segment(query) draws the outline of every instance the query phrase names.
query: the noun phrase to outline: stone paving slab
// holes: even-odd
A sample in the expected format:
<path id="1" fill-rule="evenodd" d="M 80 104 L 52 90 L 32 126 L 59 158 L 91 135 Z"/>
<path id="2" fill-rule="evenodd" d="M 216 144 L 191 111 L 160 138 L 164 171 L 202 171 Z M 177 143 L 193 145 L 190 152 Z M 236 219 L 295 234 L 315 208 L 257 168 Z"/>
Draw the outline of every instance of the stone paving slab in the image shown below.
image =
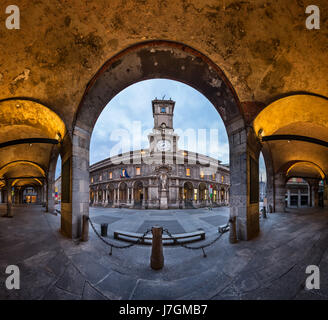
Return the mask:
<path id="1" fill-rule="evenodd" d="M 97 216 L 92 218 L 92 222 L 96 224 L 101 224 L 103 223 L 112 224 L 116 222 L 121 220 L 121 218 L 110 217 L 105 215 L 99 215 L 101 216 Z"/>
<path id="2" fill-rule="evenodd" d="M 162 221 L 154 220 L 144 220 L 143 224 L 141 225 L 137 231 L 139 233 L 143 233 L 147 230 L 152 228 L 154 226 L 161 226 L 165 229 L 167 229 L 173 234 L 175 234 L 184 233 L 185 231 L 183 227 L 181 225 L 177 220 L 160 220 Z"/>
<path id="3" fill-rule="evenodd" d="M 74 242 L 62 236 L 58 231 L 60 224 L 60 217 L 44 213 L 43 208 L 36 206 L 14 208 L 14 219 L 0 219 L 0 267 L 3 271 L 8 264 L 17 264 L 21 271 L 21 291 L 9 291 L 0 285 L 0 299 L 63 299 L 67 300 L 88 299 L 236 299 L 305 299 L 328 300 L 328 210 L 313 210 L 301 211 L 298 216 L 297 210 L 279 214 L 268 214 L 268 218 L 260 221 L 261 231 L 259 236 L 251 241 L 230 245 L 227 233 L 216 243 L 205 250 L 208 257 L 204 258 L 200 250 L 189 250 L 179 247 L 164 248 L 165 265 L 161 271 L 154 271 L 149 267 L 151 247 L 137 246 L 125 250 L 114 249 L 112 257 L 108 255 L 109 248 L 90 230 L 90 240 L 85 243 Z M 124 213 L 120 216 L 120 209 L 93 209 L 89 213 L 94 217 L 123 218 L 114 223 L 137 229 L 146 221 L 153 223 L 161 221 L 180 225 L 185 230 L 198 225 L 207 226 L 207 238 L 203 241 L 192 245 L 196 246 L 210 241 L 217 236 L 217 228 L 203 219 L 219 216 L 225 218 L 225 211 L 221 208 L 210 211 L 202 210 L 196 215 L 186 215 L 186 209 L 178 213 L 170 209 L 171 216 L 150 216 L 148 211 L 139 211 L 137 216 Z M 315 264 L 321 267 L 321 289 L 310 292 L 304 289 L 306 265 Z M 0 272 L 0 283 L 4 283 L 5 275 Z M 115 241 L 109 237 L 108 241 Z"/>
<path id="4" fill-rule="evenodd" d="M 214 216 L 204 217 L 198 218 L 216 227 L 222 225 L 226 224 L 228 221 L 227 217 L 218 215 Z"/>

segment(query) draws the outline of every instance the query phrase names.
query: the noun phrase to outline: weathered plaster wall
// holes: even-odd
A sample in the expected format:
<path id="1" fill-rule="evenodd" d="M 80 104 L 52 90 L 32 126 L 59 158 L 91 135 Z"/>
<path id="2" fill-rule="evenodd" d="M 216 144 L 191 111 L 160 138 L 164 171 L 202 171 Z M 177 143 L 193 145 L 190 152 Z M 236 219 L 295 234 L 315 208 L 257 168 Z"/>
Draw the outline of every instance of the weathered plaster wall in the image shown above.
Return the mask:
<path id="1" fill-rule="evenodd" d="M 233 84 L 241 101 L 258 101 L 266 103 L 278 95 L 293 91 L 304 90 L 328 96 L 328 88 L 326 54 L 328 47 L 328 2 L 323 0 L 315 1 L 321 10 L 321 30 L 310 31 L 305 28 L 305 8 L 309 3 L 303 0 L 293 1 L 228 1 L 206 0 L 190 1 L 144 0 L 134 1 L 108 0 L 86 1 L 75 0 L 41 1 L 22 0 L 18 2 L 21 12 L 21 29 L 15 31 L 5 29 L 5 14 L 0 14 L 0 99 L 11 97 L 32 97 L 50 106 L 62 117 L 69 129 L 87 83 L 105 61 L 124 48 L 141 41 L 153 39 L 166 39 L 185 43 L 205 54 L 221 67 Z M 1 12 L 11 3 L 6 0 L 1 3 Z"/>

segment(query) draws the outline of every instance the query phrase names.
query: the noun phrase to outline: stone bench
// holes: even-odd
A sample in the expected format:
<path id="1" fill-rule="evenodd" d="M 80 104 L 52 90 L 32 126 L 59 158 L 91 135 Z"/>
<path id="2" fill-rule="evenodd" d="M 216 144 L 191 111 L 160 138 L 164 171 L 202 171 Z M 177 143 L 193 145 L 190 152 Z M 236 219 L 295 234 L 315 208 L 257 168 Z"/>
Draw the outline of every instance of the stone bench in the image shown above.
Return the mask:
<path id="1" fill-rule="evenodd" d="M 178 234 L 171 234 L 175 238 L 173 239 L 168 236 L 164 233 L 162 237 L 163 245 L 171 245 L 184 244 L 202 240 L 206 239 L 205 238 L 205 232 L 201 230 L 202 231 L 197 231 L 193 232 Z M 136 242 L 144 235 L 141 233 L 136 233 L 124 231 L 114 231 L 114 239 L 119 240 L 130 242 Z M 152 245 L 152 234 L 147 234 L 144 239 L 139 243 L 141 244 Z"/>

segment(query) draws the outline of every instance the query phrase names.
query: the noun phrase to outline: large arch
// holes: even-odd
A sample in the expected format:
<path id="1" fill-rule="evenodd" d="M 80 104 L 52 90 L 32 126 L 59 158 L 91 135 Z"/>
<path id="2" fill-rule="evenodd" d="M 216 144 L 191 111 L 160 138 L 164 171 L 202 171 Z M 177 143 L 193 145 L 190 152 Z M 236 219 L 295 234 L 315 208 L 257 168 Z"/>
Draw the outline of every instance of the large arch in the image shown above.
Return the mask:
<path id="1" fill-rule="evenodd" d="M 291 177 L 298 177 L 308 179 L 311 181 L 327 180 L 328 165 L 326 160 L 328 157 L 328 100 L 326 97 L 304 92 L 287 95 L 272 102 L 257 115 L 253 122 L 253 127 L 258 137 L 262 140 L 263 148 L 263 154 L 267 167 L 268 189 L 268 204 L 274 208 L 274 211 L 281 212 L 285 212 L 285 207 L 286 181 Z M 310 187 L 317 190 L 317 182 L 311 182 Z"/>
<path id="2" fill-rule="evenodd" d="M 75 117 L 73 132 L 72 181 L 72 220 L 76 217 L 81 220 L 81 215 L 88 215 L 89 197 L 88 183 L 89 179 L 89 148 L 91 133 L 98 117 L 104 108 L 113 97 L 126 87 L 140 81 L 155 78 L 165 78 L 182 82 L 194 88 L 203 94 L 214 106 L 223 120 L 229 137 L 230 155 L 231 186 L 230 191 L 231 209 L 230 214 L 237 217 L 238 238 L 243 239 L 250 239 L 258 234 L 259 230 L 258 207 L 258 202 L 250 202 L 250 190 L 248 184 L 251 178 L 249 174 L 250 162 L 253 154 L 258 152 L 258 146 L 252 142 L 256 138 L 252 131 L 246 130 L 243 112 L 238 97 L 231 84 L 221 69 L 207 57 L 198 51 L 184 44 L 170 41 L 163 41 L 155 40 L 136 44 L 122 51 L 106 62 L 89 82 Z M 76 235 L 81 233 L 80 229 L 74 231 Z"/>
<path id="3" fill-rule="evenodd" d="M 55 112 L 45 105 L 34 100 L 19 98 L 0 100 L 0 180 L 2 180 L 2 187 L 7 190 L 14 189 L 14 196 L 16 191 L 21 195 L 21 191 L 25 186 L 32 185 L 36 186 L 40 194 L 39 203 L 46 203 L 46 208 L 50 211 L 54 211 L 54 178 L 56 162 L 59 153 L 66 154 L 71 151 L 69 134 L 63 121 Z M 7 209 L 8 215 L 11 215 L 11 192 L 6 192 L 7 196 Z M 66 189 L 70 190 L 71 179 L 66 180 L 66 181 Z M 64 234 L 70 234 L 65 231 L 65 221 L 62 220 L 62 230 Z"/>

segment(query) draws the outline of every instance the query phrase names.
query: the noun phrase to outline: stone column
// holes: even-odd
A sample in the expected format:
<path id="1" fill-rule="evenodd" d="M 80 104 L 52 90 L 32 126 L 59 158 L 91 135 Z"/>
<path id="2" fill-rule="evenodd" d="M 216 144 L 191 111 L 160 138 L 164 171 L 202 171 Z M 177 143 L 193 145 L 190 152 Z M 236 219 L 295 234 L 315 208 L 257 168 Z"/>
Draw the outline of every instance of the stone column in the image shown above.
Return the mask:
<path id="1" fill-rule="evenodd" d="M 115 208 L 117 201 L 117 190 L 118 189 L 114 188 L 113 193 L 114 198 L 113 201 L 113 205 Z"/>
<path id="2" fill-rule="evenodd" d="M 319 188 L 318 184 L 317 184 L 313 186 L 313 198 L 312 196 L 313 207 L 318 207 L 319 205 L 319 194 L 318 192 Z"/>
<path id="3" fill-rule="evenodd" d="M 48 172 L 46 180 L 46 212 L 54 213 L 55 211 L 55 173 L 58 159 L 59 155 L 58 156 L 59 152 L 58 150 L 54 150 L 51 155 L 50 163 Z"/>
<path id="4" fill-rule="evenodd" d="M 134 188 L 131 188 L 131 207 L 135 206 L 134 205 Z"/>
<path id="5" fill-rule="evenodd" d="M 7 197 L 7 214 L 5 214 L 9 217 L 13 217 L 12 206 L 12 190 L 11 192 L 12 185 L 11 187 L 12 181 L 9 179 L 6 180 Z"/>
<path id="6" fill-rule="evenodd" d="M 277 173 L 275 176 L 275 206 L 274 211 L 277 212 L 285 212 L 285 201 L 286 187 L 285 174 L 283 173 Z"/>
<path id="7" fill-rule="evenodd" d="M 309 184 L 308 189 L 308 205 L 310 208 L 311 205 L 311 201 L 312 203 L 311 198 L 311 193 L 312 189 L 311 191 L 312 188 Z"/>
<path id="8" fill-rule="evenodd" d="M 290 189 L 287 189 L 288 198 L 287 205 L 289 208 L 291 206 L 290 199 L 291 201 Z"/>
<path id="9" fill-rule="evenodd" d="M 127 187 L 127 204 L 131 203 L 130 202 L 130 187 Z"/>
<path id="10" fill-rule="evenodd" d="M 324 203 L 324 207 L 327 208 L 328 206 L 328 188 L 327 181 L 324 181 L 324 198 L 323 196 Z"/>
<path id="11" fill-rule="evenodd" d="M 250 173 L 250 168 L 251 158 L 255 160 L 256 168 L 258 172 L 258 159 L 261 146 L 259 141 L 251 128 L 246 129 L 245 124 L 242 118 L 239 118 L 227 126 L 227 130 L 229 138 L 230 154 L 230 197 L 230 218 L 236 217 L 236 229 L 238 240 L 249 240 L 257 236 L 259 232 L 259 207 L 258 192 L 257 195 L 257 201 L 250 201 L 250 183 L 258 184 L 259 180 L 253 172 L 253 179 Z"/>
<path id="12" fill-rule="evenodd" d="M 106 187 L 105 192 L 105 206 L 109 205 L 108 204 L 108 199 L 109 191 Z"/>
<path id="13" fill-rule="evenodd" d="M 61 191 L 62 195 L 61 208 L 61 232 L 66 236 L 73 239 L 82 237 L 82 219 L 83 215 L 89 216 L 89 154 L 90 132 L 76 125 L 72 134 L 66 135 L 61 145 L 62 167 L 62 186 Z"/>
<path id="14" fill-rule="evenodd" d="M 145 201 L 146 195 L 146 188 L 147 187 L 143 186 L 143 197 L 142 204 L 142 208 L 145 208 L 146 200 Z M 133 196 L 133 191 L 132 194 Z"/>
<path id="15" fill-rule="evenodd" d="M 298 189 L 298 208 L 301 208 L 301 191 L 302 190 Z"/>

